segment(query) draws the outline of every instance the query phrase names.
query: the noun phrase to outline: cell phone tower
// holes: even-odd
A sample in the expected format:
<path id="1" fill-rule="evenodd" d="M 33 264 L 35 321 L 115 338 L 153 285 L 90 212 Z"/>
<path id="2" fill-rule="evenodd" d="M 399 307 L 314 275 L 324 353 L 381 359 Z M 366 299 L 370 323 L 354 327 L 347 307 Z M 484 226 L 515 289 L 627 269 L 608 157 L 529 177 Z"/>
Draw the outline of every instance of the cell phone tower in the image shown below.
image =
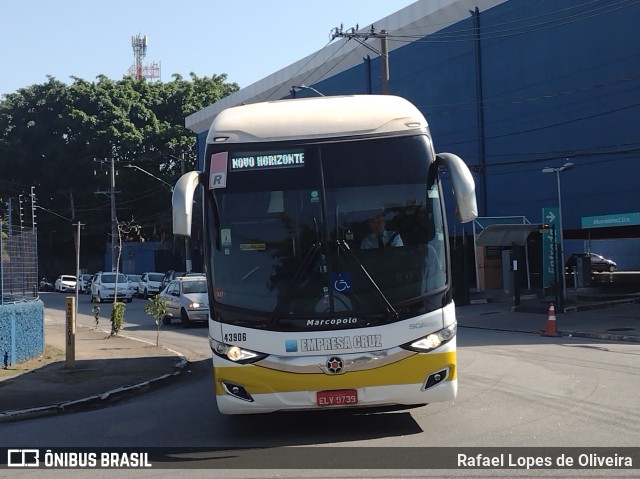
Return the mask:
<path id="1" fill-rule="evenodd" d="M 155 62 L 148 64 L 143 64 L 143 60 L 146 55 L 148 40 L 146 35 L 142 36 L 139 34 L 136 36 L 131 36 L 131 43 L 134 53 L 134 57 L 135 63 L 129 69 L 128 75 L 138 80 L 145 79 L 153 80 L 160 79 L 160 64 Z"/>

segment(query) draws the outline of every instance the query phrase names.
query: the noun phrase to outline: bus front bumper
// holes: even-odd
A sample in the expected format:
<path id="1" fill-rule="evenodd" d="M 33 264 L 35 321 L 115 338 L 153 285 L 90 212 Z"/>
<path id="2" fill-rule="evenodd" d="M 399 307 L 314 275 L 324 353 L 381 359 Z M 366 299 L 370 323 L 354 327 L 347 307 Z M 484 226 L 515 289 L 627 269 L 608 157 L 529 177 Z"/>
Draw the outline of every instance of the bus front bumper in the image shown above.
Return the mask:
<path id="1" fill-rule="evenodd" d="M 393 406 L 408 406 L 454 400 L 457 393 L 456 358 L 455 349 L 443 352 L 417 353 L 391 364 L 378 368 L 335 375 L 323 374 L 298 374 L 287 371 L 280 371 L 254 365 L 221 366 L 214 364 L 215 391 L 218 408 L 222 414 L 244 414 L 299 410 L 320 410 L 344 408 L 371 408 Z M 358 401 L 329 405 L 318 397 L 327 391 L 340 395 L 343 391 L 353 395 Z"/>

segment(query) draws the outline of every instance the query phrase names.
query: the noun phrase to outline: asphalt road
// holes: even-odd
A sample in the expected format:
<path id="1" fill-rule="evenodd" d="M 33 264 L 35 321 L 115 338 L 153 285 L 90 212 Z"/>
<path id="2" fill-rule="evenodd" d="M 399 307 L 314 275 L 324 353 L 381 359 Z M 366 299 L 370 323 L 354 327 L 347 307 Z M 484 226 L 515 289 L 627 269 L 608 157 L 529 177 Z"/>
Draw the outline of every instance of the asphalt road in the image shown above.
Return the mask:
<path id="1" fill-rule="evenodd" d="M 263 416 L 227 417 L 219 415 L 214 404 L 210 362 L 205 328 L 183 329 L 177 324 L 164 328 L 160 341 L 177 349 L 184 347 L 193 353 L 191 371 L 172 385 L 102 409 L 6 424 L 1 425 L 0 446 L 61 447 L 247 447 L 270 448 L 276 456 L 282 446 L 389 447 L 578 447 L 637 447 L 640 443 L 640 345 L 636 343 L 615 343 L 575 338 L 543 338 L 538 335 L 459 328 L 459 393 L 455 402 L 433 404 L 407 411 L 367 414 L 337 412 L 272 414 Z M 313 472 L 288 469 L 277 471 L 206 471 L 210 477 L 422 477 L 425 471 L 374 471 L 354 458 L 354 472 L 323 470 Z M 143 311 L 145 300 L 136 300 L 126 307 L 127 333 L 155 340 L 154 323 Z M 525 477 L 558 477 L 561 473 L 576 477 L 637 477 L 636 471 L 537 471 Z M 439 471 L 436 476 L 515 477 L 522 471 Z M 170 477 L 200 477 L 200 471 L 184 469 L 173 473 Z M 158 470 L 156 474 L 131 475 L 123 470 L 118 477 L 162 477 Z M 88 300 L 80 302 L 80 312 L 91 310 Z M 44 300 L 50 308 L 58 298 L 49 298 Z"/>

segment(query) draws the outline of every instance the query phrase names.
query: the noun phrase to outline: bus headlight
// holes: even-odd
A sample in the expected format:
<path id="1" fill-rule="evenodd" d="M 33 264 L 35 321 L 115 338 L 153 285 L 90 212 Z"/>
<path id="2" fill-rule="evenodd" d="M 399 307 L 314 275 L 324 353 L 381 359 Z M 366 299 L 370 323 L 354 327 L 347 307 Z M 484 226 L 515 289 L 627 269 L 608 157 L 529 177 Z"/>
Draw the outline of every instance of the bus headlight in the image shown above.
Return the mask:
<path id="1" fill-rule="evenodd" d="M 415 341 L 402 345 L 403 348 L 419 352 L 428 352 L 436 349 L 445 344 L 455 337 L 457 330 L 457 324 L 453 323 L 452 325 L 428 335 Z"/>
<path id="2" fill-rule="evenodd" d="M 260 360 L 267 356 L 267 354 L 251 351 L 235 345 L 231 345 L 217 341 L 211 338 L 209 338 L 211 348 L 214 353 L 218 356 L 233 362 L 241 364 L 249 364 Z"/>

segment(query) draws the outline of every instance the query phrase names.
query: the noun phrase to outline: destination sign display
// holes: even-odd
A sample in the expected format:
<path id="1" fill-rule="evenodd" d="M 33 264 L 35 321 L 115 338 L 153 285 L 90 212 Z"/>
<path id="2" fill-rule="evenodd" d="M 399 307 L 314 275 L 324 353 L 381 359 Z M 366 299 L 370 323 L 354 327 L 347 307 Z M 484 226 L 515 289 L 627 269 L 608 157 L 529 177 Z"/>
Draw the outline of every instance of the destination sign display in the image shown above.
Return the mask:
<path id="1" fill-rule="evenodd" d="M 237 156 L 231 157 L 229 161 L 229 171 L 248 171 L 264 169 L 273 169 L 297 167 L 303 167 L 305 164 L 305 156 L 303 151 L 284 151 L 282 152 L 273 152 L 267 153 L 261 152 L 251 153 L 247 153 Z"/>

